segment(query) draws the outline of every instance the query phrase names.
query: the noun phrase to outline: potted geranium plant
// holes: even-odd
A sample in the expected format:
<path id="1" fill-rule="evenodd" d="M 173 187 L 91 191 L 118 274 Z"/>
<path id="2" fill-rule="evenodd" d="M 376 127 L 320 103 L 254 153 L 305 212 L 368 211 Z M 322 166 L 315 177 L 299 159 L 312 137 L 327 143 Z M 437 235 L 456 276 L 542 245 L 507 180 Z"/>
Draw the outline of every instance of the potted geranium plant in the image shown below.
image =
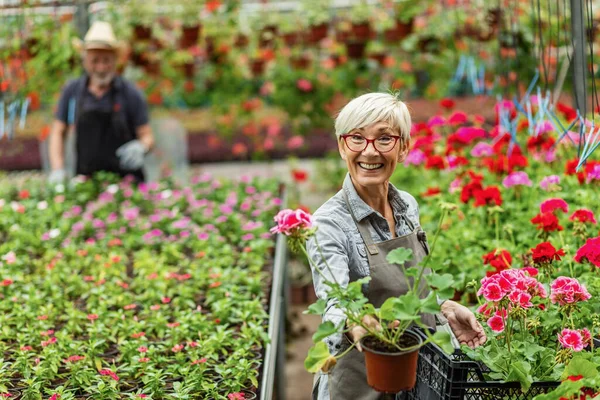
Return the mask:
<path id="1" fill-rule="evenodd" d="M 367 333 L 360 343 L 365 352 L 367 379 L 370 386 L 379 391 L 392 393 L 412 389 L 416 382 L 416 370 L 419 348 L 432 340 L 450 354 L 454 351 L 449 332 L 431 333 L 421 317 L 422 314 L 434 314 L 440 312 L 439 300 L 449 299 L 453 294 L 453 280 L 451 275 L 426 274 L 429 255 L 419 267 L 412 261 L 412 249 L 400 248 L 388 253 L 388 261 L 395 264 L 403 270 L 409 289 L 404 295 L 389 298 L 378 309 L 369 303 L 362 291 L 362 286 L 371 279 L 367 277 L 351 282 L 345 287 L 325 276 L 318 267 L 313 269 L 319 273 L 330 288 L 326 299 L 320 299 L 309 307 L 305 313 L 323 315 L 329 300 L 335 300 L 339 308 L 346 318 L 346 322 L 336 326 L 330 321 L 323 322 L 313 336 L 314 346 L 310 349 L 304 367 L 310 372 L 327 372 L 334 368 L 338 360 L 354 348 L 354 343 L 339 355 L 332 355 L 323 339 L 334 334 L 346 334 L 349 330 L 348 326 L 361 326 Z M 315 234 L 317 228 L 313 227 L 311 215 L 300 209 L 296 210 L 287 209 L 279 212 L 275 219 L 277 225 L 271 231 L 288 235 L 291 251 L 304 253 L 310 262 L 315 263 L 308 255 L 304 242 Z M 365 317 L 373 316 L 380 322 L 381 330 L 367 323 Z M 448 204 L 441 204 L 446 212 L 456 206 Z M 422 328 L 424 337 L 412 330 L 416 327 Z M 431 246 L 434 251 L 437 233 Z M 440 225 L 444 222 L 442 216 Z"/>
<path id="2" fill-rule="evenodd" d="M 330 18 L 331 20 L 330 12 L 331 0 L 303 0 L 302 5 L 302 14 L 306 19 L 309 30 L 307 38 L 307 42 L 313 44 L 319 43 L 323 39 L 327 37 Z"/>

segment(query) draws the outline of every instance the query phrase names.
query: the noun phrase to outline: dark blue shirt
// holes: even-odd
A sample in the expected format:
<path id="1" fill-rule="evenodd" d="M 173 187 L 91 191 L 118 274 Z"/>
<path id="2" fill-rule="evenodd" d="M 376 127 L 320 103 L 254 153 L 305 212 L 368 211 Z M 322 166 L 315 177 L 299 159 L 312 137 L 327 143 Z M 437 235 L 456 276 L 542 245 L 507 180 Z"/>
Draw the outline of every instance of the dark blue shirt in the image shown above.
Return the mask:
<path id="1" fill-rule="evenodd" d="M 55 118 L 63 122 L 68 125 L 73 124 L 78 112 L 77 107 L 83 102 L 80 98 L 83 92 L 84 99 L 83 100 L 84 107 L 82 111 L 96 110 L 105 111 L 111 111 L 111 90 L 115 90 L 114 98 L 116 106 L 112 108 L 120 113 L 123 113 L 130 132 L 135 135 L 137 128 L 149 123 L 149 116 L 147 104 L 141 91 L 130 82 L 118 76 L 114 78 L 111 89 L 105 93 L 102 97 L 98 98 L 90 92 L 88 88 L 81 92 L 89 79 L 85 73 L 82 77 L 69 81 L 63 88 L 55 114 Z"/>

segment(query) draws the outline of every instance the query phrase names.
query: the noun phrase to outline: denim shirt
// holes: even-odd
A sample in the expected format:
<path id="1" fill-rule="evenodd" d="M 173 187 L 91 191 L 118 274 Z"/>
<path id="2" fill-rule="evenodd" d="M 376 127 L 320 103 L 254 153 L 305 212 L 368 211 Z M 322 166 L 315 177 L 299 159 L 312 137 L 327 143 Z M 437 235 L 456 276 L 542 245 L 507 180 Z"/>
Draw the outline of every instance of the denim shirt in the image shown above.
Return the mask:
<path id="1" fill-rule="evenodd" d="M 347 194 L 350 206 L 358 222 L 367 219 L 370 224 L 370 231 L 373 241 L 376 243 L 392 239 L 387 220 L 378 212 L 373 209 L 360 198 L 353 184 L 349 174 L 347 174 L 342 189 L 319 208 L 313 215 L 317 230 L 315 235 L 323 255 L 331 269 L 330 273 L 320 255 L 314 239 L 310 239 L 307 243 L 308 254 L 321 271 L 328 279 L 332 280 L 331 273 L 342 286 L 347 286 L 351 282 L 369 275 L 369 267 L 365 245 L 344 199 L 343 191 Z M 408 234 L 412 231 L 401 216 L 405 215 L 416 228 L 420 225 L 418 204 L 411 194 L 396 189 L 390 182 L 388 192 L 388 198 L 392 207 L 397 237 Z M 322 318 L 323 322 L 330 321 L 337 326 L 346 320 L 334 301 L 330 301 Z M 312 274 L 315 293 L 319 298 L 326 299 L 328 287 L 313 266 Z M 342 349 L 342 334 L 335 334 L 324 339 L 331 354 L 338 354 Z M 330 400 L 326 374 L 318 376 L 319 381 L 318 400 Z"/>

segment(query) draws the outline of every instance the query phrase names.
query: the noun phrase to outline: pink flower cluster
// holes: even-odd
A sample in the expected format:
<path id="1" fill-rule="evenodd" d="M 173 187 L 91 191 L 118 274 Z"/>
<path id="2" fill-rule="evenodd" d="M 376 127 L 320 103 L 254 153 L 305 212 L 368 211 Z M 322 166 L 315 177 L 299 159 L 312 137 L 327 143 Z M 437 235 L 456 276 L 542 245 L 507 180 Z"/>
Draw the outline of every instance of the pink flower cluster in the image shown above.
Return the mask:
<path id="1" fill-rule="evenodd" d="M 568 213 L 568 205 L 566 201 L 560 198 L 552 198 L 546 200 L 541 203 L 540 208 L 541 213 L 554 213 L 555 210 L 560 210 L 564 212 L 564 213 Z"/>
<path id="2" fill-rule="evenodd" d="M 311 228 L 313 223 L 311 214 L 308 213 L 301 209 L 294 210 L 288 209 L 283 209 L 274 218 L 277 224 L 275 227 L 271 228 L 271 233 L 282 233 L 288 236 L 296 234 L 298 230 Z"/>
<path id="3" fill-rule="evenodd" d="M 575 278 L 561 276 L 551 283 L 551 292 L 550 299 L 554 305 L 557 303 L 562 306 L 588 300 L 591 296 L 585 287 L 578 282 Z"/>
<path id="4" fill-rule="evenodd" d="M 564 329 L 558 335 L 558 339 L 561 345 L 565 348 L 570 349 L 576 352 L 582 351 L 586 347 L 591 343 L 592 339 L 590 331 L 586 328 L 578 330 Z"/>
<path id="5" fill-rule="evenodd" d="M 113 380 L 118 381 L 119 381 L 119 377 L 112 371 L 108 369 L 102 369 L 99 371 L 100 375 L 106 376 L 110 376 Z"/>
<path id="6" fill-rule="evenodd" d="M 488 277 L 483 278 L 481 282 L 482 285 L 477 294 L 482 295 L 487 301 L 494 302 L 499 302 L 507 297 L 514 305 L 524 308 L 529 308 L 533 306 L 531 300 L 535 295 L 543 298 L 547 298 L 547 293 L 543 285 L 534 278 L 528 275 L 524 270 L 514 269 L 507 269 Z"/>

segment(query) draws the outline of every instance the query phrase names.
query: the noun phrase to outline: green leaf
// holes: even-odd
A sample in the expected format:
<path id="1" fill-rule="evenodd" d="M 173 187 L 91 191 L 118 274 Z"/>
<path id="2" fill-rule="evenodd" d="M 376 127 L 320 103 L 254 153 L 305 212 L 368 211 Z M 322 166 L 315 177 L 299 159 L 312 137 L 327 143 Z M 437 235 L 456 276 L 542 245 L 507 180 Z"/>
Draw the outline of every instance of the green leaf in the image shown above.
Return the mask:
<path id="1" fill-rule="evenodd" d="M 509 374 L 506 379 L 507 382 L 518 382 L 521 384 L 521 388 L 523 392 L 528 391 L 531 386 L 533 382 L 533 378 L 530 373 L 531 368 L 530 364 L 524 361 L 515 361 L 510 364 Z"/>
<path id="2" fill-rule="evenodd" d="M 314 334 L 312 338 L 313 342 L 318 342 L 327 337 L 338 332 L 334 324 L 330 321 L 327 321 L 320 324 L 317 330 Z"/>
<path id="3" fill-rule="evenodd" d="M 440 307 L 438 303 L 437 296 L 435 292 L 430 292 L 428 296 L 424 299 L 421 300 L 421 304 L 420 308 L 422 313 L 433 314 L 440 312 Z"/>
<path id="4" fill-rule="evenodd" d="M 322 299 L 318 299 L 317 302 L 310 305 L 307 310 L 306 310 L 302 313 L 304 314 L 323 315 L 325 311 L 327 304 L 326 300 Z"/>
<path id="5" fill-rule="evenodd" d="M 408 293 L 402 296 L 390 298 L 384 303 L 380 309 L 380 317 L 382 320 L 391 321 L 398 320 L 402 321 L 413 320 L 417 320 L 420 318 L 419 314 L 420 300 L 415 293 Z"/>
<path id="6" fill-rule="evenodd" d="M 445 274 L 441 275 L 435 274 L 430 274 L 425 277 L 432 289 L 437 290 L 443 290 L 449 288 L 454 284 L 454 280 L 452 274 Z"/>
<path id="7" fill-rule="evenodd" d="M 310 348 L 306 360 L 305 358 L 304 365 L 306 370 L 311 373 L 315 373 L 319 371 L 331 355 L 330 354 L 327 345 L 323 342 L 319 342 Z"/>
<path id="8" fill-rule="evenodd" d="M 433 336 L 433 342 L 443 349 L 442 350 L 448 354 L 453 354 L 455 351 L 452 341 L 450 333 L 445 331 L 437 331 Z"/>
<path id="9" fill-rule="evenodd" d="M 404 265 L 404 263 L 412 259 L 413 252 L 412 249 L 400 247 L 389 252 L 386 258 L 388 262 L 401 265 Z"/>
<path id="10" fill-rule="evenodd" d="M 414 277 L 414 278 L 418 277 L 419 274 L 421 269 L 420 267 L 410 267 L 405 270 L 405 276 L 410 277 Z"/>
<path id="11" fill-rule="evenodd" d="M 596 364 L 581 357 L 574 356 L 567 366 L 563 374 L 563 380 L 570 376 L 577 376 L 581 375 L 584 378 L 595 378 L 599 375 Z"/>

